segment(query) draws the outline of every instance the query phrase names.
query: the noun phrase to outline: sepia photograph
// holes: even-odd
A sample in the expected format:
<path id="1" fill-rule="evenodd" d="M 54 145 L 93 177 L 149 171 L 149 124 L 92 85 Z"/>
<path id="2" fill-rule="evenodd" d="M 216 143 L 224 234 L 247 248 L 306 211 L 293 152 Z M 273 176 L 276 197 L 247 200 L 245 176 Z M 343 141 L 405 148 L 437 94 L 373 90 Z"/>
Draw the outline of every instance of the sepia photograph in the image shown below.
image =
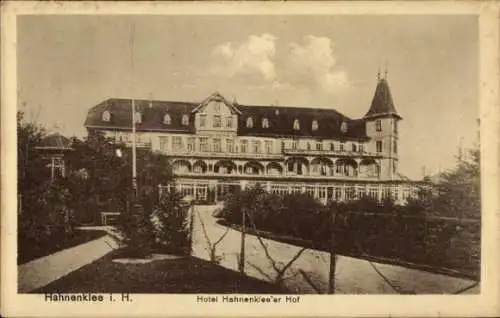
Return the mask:
<path id="1" fill-rule="evenodd" d="M 325 14 L 267 14 L 25 14 L 16 16 L 15 95 L 17 167 L 15 226 L 17 281 L 16 293 L 40 297 L 46 304 L 69 302 L 132 302 L 135 294 L 179 294 L 192 296 L 191 304 L 300 303 L 306 295 L 480 295 L 485 278 L 482 269 L 484 222 L 483 121 L 481 106 L 480 20 L 478 14 Z"/>

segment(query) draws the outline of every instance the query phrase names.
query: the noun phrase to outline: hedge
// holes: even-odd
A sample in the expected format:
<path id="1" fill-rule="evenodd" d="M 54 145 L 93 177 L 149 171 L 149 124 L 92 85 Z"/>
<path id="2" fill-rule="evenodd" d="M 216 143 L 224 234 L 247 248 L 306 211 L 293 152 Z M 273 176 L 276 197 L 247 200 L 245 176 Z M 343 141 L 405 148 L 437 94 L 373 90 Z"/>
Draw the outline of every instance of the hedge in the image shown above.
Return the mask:
<path id="1" fill-rule="evenodd" d="M 278 235 L 289 236 L 312 241 L 313 245 L 328 251 L 333 225 L 333 215 L 335 215 L 336 248 L 338 253 L 346 255 L 378 258 L 403 263 L 411 263 L 438 269 L 452 269 L 466 276 L 478 277 L 480 265 L 480 221 L 454 218 L 442 218 L 431 216 L 437 214 L 424 210 L 424 204 L 414 201 L 404 206 L 395 205 L 393 200 L 389 198 L 380 203 L 368 197 L 347 203 L 331 202 L 325 206 L 306 194 L 297 194 L 279 195 L 266 192 L 260 186 L 232 194 L 224 203 L 223 207 L 216 216 L 232 224 L 241 225 L 243 210 L 247 213 L 249 221 L 253 221 L 256 229 L 271 232 Z"/>

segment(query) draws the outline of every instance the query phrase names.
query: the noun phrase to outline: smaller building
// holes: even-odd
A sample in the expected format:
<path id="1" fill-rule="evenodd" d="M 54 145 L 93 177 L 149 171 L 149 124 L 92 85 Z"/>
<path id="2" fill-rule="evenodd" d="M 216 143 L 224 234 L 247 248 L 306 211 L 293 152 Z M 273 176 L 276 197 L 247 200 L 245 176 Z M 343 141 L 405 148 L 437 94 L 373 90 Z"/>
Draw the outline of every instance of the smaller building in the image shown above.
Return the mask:
<path id="1" fill-rule="evenodd" d="M 64 136 L 58 133 L 53 133 L 44 138 L 41 142 L 40 145 L 35 148 L 37 151 L 41 152 L 43 156 L 47 163 L 46 166 L 48 168 L 47 173 L 48 178 L 53 181 L 60 177 L 65 177 L 67 173 L 68 167 L 68 160 L 67 155 L 74 150 L 71 145 L 71 140 Z"/>

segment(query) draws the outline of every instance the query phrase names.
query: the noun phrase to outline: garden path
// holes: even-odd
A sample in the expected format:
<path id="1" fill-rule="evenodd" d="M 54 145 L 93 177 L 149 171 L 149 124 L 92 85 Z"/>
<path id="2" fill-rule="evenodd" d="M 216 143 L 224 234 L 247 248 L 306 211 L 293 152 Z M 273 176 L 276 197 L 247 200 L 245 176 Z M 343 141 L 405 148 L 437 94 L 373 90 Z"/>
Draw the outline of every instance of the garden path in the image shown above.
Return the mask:
<path id="1" fill-rule="evenodd" d="M 472 285 L 476 282 L 471 280 L 447 276 L 394 265 L 382 264 L 344 256 L 338 256 L 335 281 L 336 293 L 345 294 L 393 294 L 397 293 L 434 294 L 451 294 Z M 193 256 L 209 260 L 211 256 L 208 242 L 214 243 L 225 234 L 224 238 L 217 244 L 215 255 L 218 259 L 221 266 L 237 271 L 241 244 L 241 233 L 233 229 L 229 229 L 219 224 L 212 214 L 217 207 L 213 206 L 195 206 L 195 220 L 193 230 Z M 286 271 L 284 277 L 284 283 L 287 289 L 294 292 L 307 294 L 320 292 L 326 293 L 328 289 L 329 253 L 313 250 L 306 250 L 300 256 Z M 246 275 L 267 281 L 273 281 L 276 277 L 276 271 L 256 236 L 247 234 L 245 244 L 245 271 Z M 296 246 L 263 238 L 262 241 L 267 245 L 268 253 L 278 267 L 282 267 L 298 253 L 301 248 Z M 479 293 L 479 284 L 473 288 L 469 289 L 464 293 Z M 380 275 L 377 271 L 383 274 L 389 283 Z"/>
<path id="2" fill-rule="evenodd" d="M 109 233 L 105 236 L 92 241 L 81 244 L 32 261 L 22 265 L 18 266 L 18 293 L 26 293 L 44 286 L 106 255 L 117 247 L 116 241 Z M 96 229 L 94 226 L 92 229 Z"/>

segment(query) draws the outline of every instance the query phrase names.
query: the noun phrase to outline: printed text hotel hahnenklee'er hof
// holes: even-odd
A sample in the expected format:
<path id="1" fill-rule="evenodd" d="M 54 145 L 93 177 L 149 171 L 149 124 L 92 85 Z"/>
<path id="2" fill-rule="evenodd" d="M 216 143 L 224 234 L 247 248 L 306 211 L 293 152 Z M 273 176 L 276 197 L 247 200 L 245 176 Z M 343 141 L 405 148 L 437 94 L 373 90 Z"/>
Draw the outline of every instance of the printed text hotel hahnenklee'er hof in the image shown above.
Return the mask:
<path id="1" fill-rule="evenodd" d="M 275 105 L 259 106 L 242 105 L 235 100 L 231 101 L 217 92 L 200 102 L 159 101 L 155 100 L 135 100 L 135 113 L 133 117 L 130 99 L 108 99 L 89 109 L 85 124 L 87 131 L 102 131 L 106 135 L 131 145 L 132 119 L 136 124 L 136 147 L 147 147 L 165 154 L 170 158 L 176 180 L 175 185 L 182 194 L 191 196 L 198 200 L 218 201 L 237 187 L 244 188 L 258 183 L 266 190 L 275 193 L 289 193 L 304 192 L 324 202 L 328 200 L 351 200 L 366 194 L 380 200 L 391 195 L 397 203 L 404 203 L 408 197 L 416 195 L 417 191 L 416 183 L 409 180 L 398 172 L 398 127 L 402 118 L 396 110 L 387 79 L 379 76 L 372 102 L 367 101 L 367 112 L 362 118 L 352 119 L 333 109 L 287 107 Z"/>

